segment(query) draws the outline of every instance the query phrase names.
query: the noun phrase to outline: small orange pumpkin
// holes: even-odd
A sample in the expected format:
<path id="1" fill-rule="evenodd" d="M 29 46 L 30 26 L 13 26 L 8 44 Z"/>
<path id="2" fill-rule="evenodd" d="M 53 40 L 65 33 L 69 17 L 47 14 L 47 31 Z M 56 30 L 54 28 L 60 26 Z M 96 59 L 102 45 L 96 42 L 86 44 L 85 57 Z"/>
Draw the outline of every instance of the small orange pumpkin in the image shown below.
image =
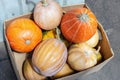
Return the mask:
<path id="1" fill-rule="evenodd" d="M 77 8 L 73 9 L 65 13 L 62 19 L 61 24 L 61 29 L 63 34 L 66 39 L 72 42 L 77 43 L 83 42 L 89 40 L 95 33 L 97 29 L 97 20 L 95 16 L 91 11 L 86 8 Z"/>
<path id="2" fill-rule="evenodd" d="M 42 32 L 40 28 L 31 20 L 26 18 L 19 18 L 15 20 L 8 25 L 6 30 L 6 34 L 9 42 L 12 49 L 18 52 L 29 52 L 33 50 L 37 44 L 41 41 L 42 37 Z"/>

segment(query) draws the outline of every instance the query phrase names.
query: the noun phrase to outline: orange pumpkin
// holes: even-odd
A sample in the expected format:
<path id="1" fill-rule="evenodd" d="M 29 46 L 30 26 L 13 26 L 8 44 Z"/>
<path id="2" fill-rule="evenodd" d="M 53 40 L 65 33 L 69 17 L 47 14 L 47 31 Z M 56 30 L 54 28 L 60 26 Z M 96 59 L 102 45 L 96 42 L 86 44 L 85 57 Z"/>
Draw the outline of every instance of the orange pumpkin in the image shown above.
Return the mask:
<path id="1" fill-rule="evenodd" d="M 62 19 L 61 24 L 61 29 L 63 34 L 66 39 L 74 43 L 78 43 L 86 41 L 90 39 L 95 33 L 97 29 L 97 20 L 95 16 L 91 11 L 86 8 L 77 8 L 73 9 L 65 13 Z"/>
<path id="2" fill-rule="evenodd" d="M 18 52 L 29 52 L 33 50 L 37 44 L 41 41 L 42 37 L 42 32 L 40 28 L 31 20 L 26 18 L 19 18 L 15 20 L 8 25 L 6 32 L 7 37 L 9 42 L 12 49 Z"/>

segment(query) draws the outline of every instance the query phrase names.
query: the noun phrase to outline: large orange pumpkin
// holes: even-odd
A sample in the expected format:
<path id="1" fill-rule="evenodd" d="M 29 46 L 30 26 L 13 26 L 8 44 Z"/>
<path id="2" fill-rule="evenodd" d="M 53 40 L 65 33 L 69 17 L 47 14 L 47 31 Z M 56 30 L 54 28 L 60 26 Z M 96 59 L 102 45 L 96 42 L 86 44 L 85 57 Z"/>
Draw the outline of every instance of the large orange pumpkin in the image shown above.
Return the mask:
<path id="1" fill-rule="evenodd" d="M 92 37 L 95 33 L 97 29 L 97 20 L 95 16 L 91 11 L 86 8 L 76 8 L 74 9 L 73 9 L 65 13 L 62 19 L 61 24 L 61 29 L 63 34 L 66 39 L 72 42 L 77 43 L 83 42 L 86 41 Z"/>
<path id="2" fill-rule="evenodd" d="M 12 49 L 18 52 L 29 52 L 33 50 L 37 44 L 41 41 L 42 37 L 42 32 L 40 28 L 31 20 L 26 18 L 19 18 L 10 23 L 7 27 L 6 34 L 9 42 Z"/>
<path id="3" fill-rule="evenodd" d="M 52 38 L 50 39 L 45 40 L 38 45 L 35 49 L 32 57 L 32 62 L 36 70 L 40 72 L 42 75 L 47 76 L 52 76 L 54 75 L 61 70 L 66 62 L 67 58 L 67 49 L 65 45 L 62 41 L 55 39 Z"/>

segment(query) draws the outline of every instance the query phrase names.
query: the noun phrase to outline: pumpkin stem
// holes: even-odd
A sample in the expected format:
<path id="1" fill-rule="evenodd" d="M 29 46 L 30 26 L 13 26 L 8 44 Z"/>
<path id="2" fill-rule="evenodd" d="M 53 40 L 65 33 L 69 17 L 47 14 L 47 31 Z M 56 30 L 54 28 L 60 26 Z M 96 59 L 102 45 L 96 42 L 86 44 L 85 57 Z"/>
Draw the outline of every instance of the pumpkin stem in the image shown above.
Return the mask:
<path id="1" fill-rule="evenodd" d="M 98 48 L 96 52 L 96 54 L 98 54 L 101 48 L 99 45 Z"/>
<path id="2" fill-rule="evenodd" d="M 60 40 L 61 40 L 60 35 L 61 33 L 59 29 L 57 27 L 56 29 L 56 38 Z"/>
<path id="3" fill-rule="evenodd" d="M 42 4 L 44 7 L 48 6 L 48 4 L 46 0 L 42 0 Z"/>
<path id="4" fill-rule="evenodd" d="M 83 14 L 79 16 L 78 16 L 81 21 L 86 22 L 89 20 L 89 16 L 87 14 Z"/>
<path id="5" fill-rule="evenodd" d="M 31 42 L 30 40 L 26 40 L 25 42 L 28 46 Z"/>

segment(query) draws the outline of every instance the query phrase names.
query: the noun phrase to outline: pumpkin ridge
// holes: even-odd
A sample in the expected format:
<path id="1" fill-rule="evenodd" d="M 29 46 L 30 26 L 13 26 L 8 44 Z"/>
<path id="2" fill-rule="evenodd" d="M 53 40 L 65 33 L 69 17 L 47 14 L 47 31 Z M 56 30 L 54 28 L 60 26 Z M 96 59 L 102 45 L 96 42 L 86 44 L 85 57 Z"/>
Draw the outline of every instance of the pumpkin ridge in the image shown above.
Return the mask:
<path id="1" fill-rule="evenodd" d="M 71 29 L 75 26 L 74 25 L 78 23 L 80 21 L 76 21 L 72 26 L 69 26 L 71 27 L 67 29 L 65 33 L 66 33 Z"/>
<path id="2" fill-rule="evenodd" d="M 64 63 L 64 64 L 59 64 L 56 66 L 63 66 L 57 70 L 55 70 L 55 73 L 59 71 L 63 68 L 64 65 L 66 61 L 63 59 L 62 58 L 61 63 Z M 53 69 L 55 69 L 54 67 Z M 56 67 L 56 69 L 57 69 L 57 68 Z"/>
<path id="3" fill-rule="evenodd" d="M 96 21 L 91 18 L 90 17 L 90 21 L 91 21 L 98 22 Z"/>
<path id="4" fill-rule="evenodd" d="M 63 46 L 64 48 L 63 44 L 58 45 L 61 46 L 59 47 L 62 48 L 57 50 L 59 51 L 55 51 L 59 53 L 61 50 L 62 49 L 64 49 Z M 56 59 L 56 60 L 60 60 L 62 58 L 59 57 L 57 58 Z M 54 56 L 54 57 L 58 57 L 56 56 L 58 55 Z M 51 55 L 50 59 L 52 57 Z M 56 48 L 54 49 L 56 50 Z M 63 51 L 64 50 L 62 50 L 62 51 Z M 62 56 L 62 55 L 61 54 L 61 56 Z M 48 63 L 49 63 L 49 62 L 48 61 Z"/>
<path id="5" fill-rule="evenodd" d="M 45 60 L 41 63 L 44 63 L 40 65 L 43 66 L 44 66 L 46 63 L 47 65 L 44 67 L 53 66 L 51 64 L 47 64 L 49 62 L 48 60 L 47 62 L 48 57 L 54 54 L 50 54 L 56 49 L 54 48 L 52 48 L 52 49 L 49 53 L 48 55 L 47 53 Z M 49 49 L 51 49 L 51 48 L 50 46 Z M 46 51 L 47 51 L 47 50 L 46 49 Z M 43 68 L 43 70 L 44 70 L 44 69 Z"/>
<path id="6" fill-rule="evenodd" d="M 59 52 L 61 51 L 61 49 L 64 49 L 63 47 L 65 47 L 64 44 L 60 44 L 61 48 L 60 50 L 59 48 L 58 50 L 60 51 L 56 51 Z M 60 56 L 63 56 L 58 58 L 59 61 L 63 59 L 63 57 L 67 56 L 63 54 Z M 65 51 L 62 53 L 65 53 L 67 49 L 66 50 L 62 50 L 63 51 Z M 53 68 L 55 66 L 54 64 Z M 57 61 L 57 63 L 58 63 L 58 62 Z"/>
<path id="7" fill-rule="evenodd" d="M 71 40 L 72 42 L 78 32 L 81 26 L 82 22 L 79 24 L 79 25 L 77 30 L 73 36 Z"/>
<path id="8" fill-rule="evenodd" d="M 52 67 L 48 68 L 47 70 L 40 72 L 43 74 L 50 75 L 48 74 L 54 75 L 54 73 L 59 72 L 57 71 L 61 70 L 64 65 L 65 64 L 59 64 L 61 61 L 61 63 L 65 63 L 67 61 L 63 58 L 66 58 L 67 60 L 66 56 L 67 58 L 67 55 L 64 56 L 64 54 L 57 63 L 58 64 L 56 64 Z M 63 66 L 60 68 L 55 67 L 57 66 L 61 66 L 59 65 Z M 65 51 L 64 51 L 65 53 L 67 52 Z"/>
<path id="9" fill-rule="evenodd" d="M 47 56 L 48 58 L 50 55 L 51 57 L 49 58 L 53 57 L 51 55 L 52 55 L 54 54 L 50 54 L 51 53 L 55 50 L 56 50 L 56 48 L 52 48 L 52 50 L 50 51 L 49 56 L 47 55 L 46 54 L 46 59 L 43 61 L 44 65 L 46 61 L 46 64 L 50 62 L 45 60 L 47 60 Z M 51 47 L 49 45 L 49 47 L 51 50 L 52 45 L 51 44 Z M 51 65 L 52 64 L 46 65 L 52 67 L 49 65 Z M 42 64 L 41 66 L 43 66 Z M 47 51 L 47 50 L 46 49 L 46 51 Z M 52 63 L 53 63 L 53 62 L 52 61 Z"/>
<path id="10" fill-rule="evenodd" d="M 36 57 L 38 51 L 39 53 L 41 47 L 41 49 L 46 46 L 43 44 L 48 43 L 48 40 L 46 42 L 45 41 L 39 44 L 37 47 L 34 52 L 34 50 L 33 57 Z M 38 57 L 37 57 L 34 65 L 39 62 L 36 62 L 36 61 L 40 61 L 38 60 L 41 55 L 38 55 Z M 46 45 L 48 45 L 46 44 Z M 44 45 L 44 46 L 43 45 Z M 38 59 L 37 58 L 38 58 Z M 34 62 L 34 61 L 33 62 Z"/>
<path id="11" fill-rule="evenodd" d="M 48 39 L 47 43 L 45 40 L 45 44 L 44 42 L 43 47 L 41 44 L 41 50 L 38 52 L 40 53 L 45 49 L 45 53 L 44 51 L 44 54 L 38 55 L 42 57 L 45 56 L 45 55 L 47 51 L 48 50 L 52 47 L 48 47 L 46 50 L 45 47 L 47 47 L 45 46 L 49 44 L 49 43 L 54 44 L 52 43 L 54 42 L 51 43 L 51 39 L 50 42 Z M 38 58 L 38 61 L 42 61 L 42 58 Z M 40 65 L 43 66 L 45 64 Z M 51 45 L 51 46 L 52 46 L 53 45 Z M 37 61 L 37 63 L 38 63 L 38 62 Z M 39 64 L 38 65 L 39 67 Z"/>
<path id="12" fill-rule="evenodd" d="M 91 30 L 92 29 L 91 26 L 93 26 L 89 23 L 91 22 L 88 22 L 88 27 L 89 25 Z M 91 31 L 90 29 L 91 33 L 93 32 Z"/>
<path id="13" fill-rule="evenodd" d="M 55 51 L 59 53 L 61 50 L 62 48 L 63 50 L 63 45 L 61 44 L 59 45 L 60 49 L 58 49 L 58 51 Z M 57 57 L 57 55 L 54 56 Z M 56 50 L 56 48 L 54 49 Z M 50 58 L 51 58 L 51 57 L 50 56 Z"/>
<path id="14" fill-rule="evenodd" d="M 88 23 L 88 27 L 89 25 L 91 29 L 92 29 L 91 25 L 92 26 L 90 23 L 90 20 Z M 93 33 L 92 34 L 91 38 L 93 36 L 96 31 Z M 96 30 L 97 30 L 97 29 L 96 28 Z M 92 32 L 93 32 L 93 31 L 92 30 Z"/>
<path id="15" fill-rule="evenodd" d="M 83 36 L 81 40 L 83 43 L 84 38 L 85 40 L 86 33 L 88 35 L 84 30 L 83 32 Z M 87 27 L 89 26 L 85 26 L 83 27 Z M 86 25 L 88 22 L 85 23 Z M 84 25 L 84 21 L 83 23 Z M 91 29 L 91 27 L 89 28 Z M 90 30 L 90 31 L 91 31 L 92 30 Z"/>
<path id="16" fill-rule="evenodd" d="M 92 25 L 88 22 L 90 21 L 84 23 L 88 25 L 89 26 L 83 26 L 87 28 L 89 27 L 91 29 L 92 29 L 91 26 Z M 83 34 L 83 38 L 82 41 L 85 40 L 85 36 L 90 34 L 87 34 L 84 30 Z M 90 30 L 88 30 L 92 32 L 91 33 L 93 32 Z"/>
<path id="17" fill-rule="evenodd" d="M 86 65 L 90 65 L 94 63 L 94 64 L 97 63 L 96 59 L 93 57 L 90 58 L 89 60 L 87 60 Z M 97 56 L 94 54 L 92 53 L 91 55 L 93 56 Z M 93 63 L 89 63 L 89 61 Z M 93 61 L 95 61 L 93 62 Z M 89 63 L 89 64 L 88 63 Z M 87 68 L 88 68 L 88 67 Z"/>
<path id="18" fill-rule="evenodd" d="M 77 18 L 73 18 L 71 19 L 66 21 L 61 24 L 61 25 L 65 25 L 63 24 L 73 21 L 74 19 L 78 19 Z"/>
<path id="19" fill-rule="evenodd" d="M 60 58 L 60 60 L 58 61 L 58 63 L 55 64 L 53 67 L 49 68 L 48 69 L 44 71 L 45 74 L 47 72 L 47 74 L 53 73 L 53 74 L 59 71 L 64 66 L 64 64 L 59 64 L 61 62 L 61 63 L 65 63 L 66 61 L 63 59 L 63 57 L 68 57 L 65 55 L 65 56 L 64 55 Z M 59 69 L 58 68 L 55 68 L 56 66 L 60 66 L 61 65 L 62 67 L 60 68 Z M 55 69 L 52 71 L 52 69 Z M 64 51 L 66 53 L 66 51 Z M 53 72 L 55 72 L 53 73 Z M 58 70 L 57 69 L 58 69 Z"/>
<path id="20" fill-rule="evenodd" d="M 52 72 L 51 70 L 53 69 L 53 73 L 55 71 L 58 69 L 55 67 L 62 64 L 59 64 L 61 62 L 62 63 L 64 60 L 65 59 L 61 59 L 62 58 L 63 58 L 63 55 L 60 59 L 58 62 L 57 60 L 57 63 L 53 66 L 49 68 L 48 68 L 43 72 L 47 72 L 51 71 Z"/>
<path id="21" fill-rule="evenodd" d="M 69 56 L 68 61 L 71 61 L 67 63 L 73 62 L 71 63 L 73 63 L 77 61 L 77 59 L 79 59 L 81 55 L 77 56 L 76 57 L 76 58 L 72 58 L 72 57 L 72 55 L 78 54 L 80 53 L 74 53 L 74 54 L 70 54 Z M 69 59 L 71 59 L 71 57 L 72 59 L 72 61 L 70 60 Z"/>
<path id="22" fill-rule="evenodd" d="M 79 52 L 80 50 L 79 51 L 77 47 L 71 47 L 75 49 L 70 49 L 69 51 L 69 55 L 76 52 Z"/>

